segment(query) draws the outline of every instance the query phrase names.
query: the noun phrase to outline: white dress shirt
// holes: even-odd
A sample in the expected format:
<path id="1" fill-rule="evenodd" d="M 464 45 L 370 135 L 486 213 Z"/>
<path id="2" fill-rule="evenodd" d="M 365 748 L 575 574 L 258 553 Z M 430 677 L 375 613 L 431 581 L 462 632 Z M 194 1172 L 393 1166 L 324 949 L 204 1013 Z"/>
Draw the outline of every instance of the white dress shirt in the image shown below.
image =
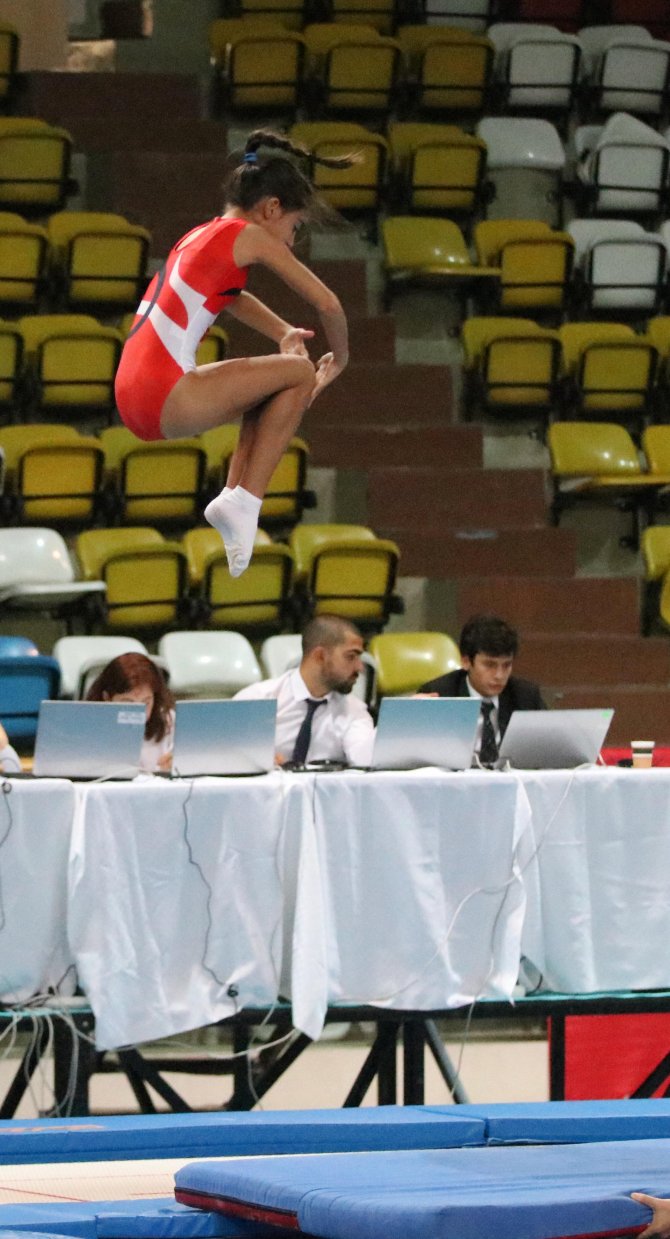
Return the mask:
<path id="1" fill-rule="evenodd" d="M 485 698 L 472 686 L 468 677 L 465 678 L 469 696 L 476 699 L 492 702 L 494 707 L 490 715 L 497 745 L 500 745 L 501 739 L 498 722 L 498 716 L 499 700 L 498 696 Z M 475 737 L 475 742 L 473 752 L 479 754 L 481 747 L 483 724 L 483 715 L 480 709 Z"/>
<path id="2" fill-rule="evenodd" d="M 314 712 L 310 742 L 307 761 L 324 760 L 342 761 L 355 766 L 368 766 L 371 760 L 374 737 L 373 721 L 364 703 L 354 695 L 332 691 L 323 698 L 326 704 Z M 307 699 L 313 699 L 297 667 L 277 677 L 244 688 L 235 695 L 235 699 L 277 699 L 276 750 L 278 755 L 286 761 L 291 759 L 298 732 L 305 717 Z"/>
<path id="3" fill-rule="evenodd" d="M 159 740 L 145 738 L 142 745 L 139 770 L 144 773 L 156 773 L 163 769 L 160 763 L 160 759 L 173 752 L 174 744 L 175 710 L 170 710 L 169 715 L 168 726 L 165 735 Z"/>

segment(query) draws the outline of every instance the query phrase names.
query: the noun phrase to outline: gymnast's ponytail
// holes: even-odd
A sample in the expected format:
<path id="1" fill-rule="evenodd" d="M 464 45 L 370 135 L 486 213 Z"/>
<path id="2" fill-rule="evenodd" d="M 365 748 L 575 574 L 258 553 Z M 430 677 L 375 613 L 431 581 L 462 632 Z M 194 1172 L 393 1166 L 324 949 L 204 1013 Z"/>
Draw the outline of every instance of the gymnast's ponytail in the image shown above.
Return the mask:
<path id="1" fill-rule="evenodd" d="M 336 169 L 345 169 L 360 161 L 360 155 L 353 154 L 336 157 L 325 157 L 317 155 L 306 148 L 293 143 L 285 136 L 270 130 L 257 129 L 248 136 L 242 154 L 235 155 L 233 167 L 224 187 L 225 203 L 248 211 L 265 197 L 276 197 L 285 211 L 305 211 L 317 219 L 336 218 L 337 214 L 323 202 L 316 193 L 310 177 L 314 164 Z"/>

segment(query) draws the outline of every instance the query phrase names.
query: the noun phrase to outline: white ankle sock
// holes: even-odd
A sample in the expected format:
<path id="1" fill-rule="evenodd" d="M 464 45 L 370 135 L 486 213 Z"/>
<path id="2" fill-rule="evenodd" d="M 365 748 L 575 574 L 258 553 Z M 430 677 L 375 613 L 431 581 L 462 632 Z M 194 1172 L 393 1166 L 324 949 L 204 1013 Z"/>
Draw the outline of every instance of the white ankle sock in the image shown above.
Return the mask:
<path id="1" fill-rule="evenodd" d="M 204 515 L 207 521 L 218 530 L 224 542 L 231 576 L 238 577 L 244 572 L 251 558 L 262 500 L 238 486 L 232 490 L 228 486 L 206 507 Z"/>

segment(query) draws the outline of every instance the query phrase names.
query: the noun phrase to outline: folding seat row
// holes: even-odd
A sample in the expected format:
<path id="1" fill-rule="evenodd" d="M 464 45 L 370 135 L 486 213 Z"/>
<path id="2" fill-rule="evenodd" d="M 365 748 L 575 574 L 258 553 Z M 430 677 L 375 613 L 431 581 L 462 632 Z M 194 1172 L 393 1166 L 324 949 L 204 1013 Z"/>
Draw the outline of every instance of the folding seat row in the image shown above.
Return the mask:
<path id="1" fill-rule="evenodd" d="M 146 283 L 150 233 L 115 213 L 79 212 L 69 210 L 52 214 L 44 226 L 28 222 L 15 212 L 0 212 L 0 304 L 23 309 L 38 309 L 42 304 L 54 309 L 93 308 L 95 312 L 127 310 L 137 305 Z"/>
<path id="2" fill-rule="evenodd" d="M 557 525 L 564 511 L 585 502 L 612 505 L 631 512 L 633 517 L 632 535 L 621 540 L 635 550 L 639 546 L 642 523 L 648 525 L 641 538 L 658 565 L 660 551 L 656 552 L 659 537 L 667 543 L 668 534 L 655 535 L 650 528 L 667 502 L 667 489 L 670 484 L 670 425 L 647 426 L 642 435 L 640 453 L 627 429 L 614 422 L 555 422 L 549 429 L 547 441 L 550 453 L 553 490 L 551 513 L 553 523 Z M 662 574 L 658 569 L 652 576 L 657 581 Z M 647 565 L 648 579 L 652 579 L 651 569 Z"/>
<path id="3" fill-rule="evenodd" d="M 404 284 L 429 283 L 447 288 L 460 284 L 483 313 L 542 313 L 554 324 L 564 317 L 613 317 L 635 323 L 660 313 L 668 304 L 670 225 L 664 224 L 658 234 L 649 232 L 633 220 L 574 219 L 564 231 L 553 229 L 540 220 L 484 220 L 474 226 L 475 259 L 458 227 L 449 220 L 390 216 L 382 224 L 387 306 L 394 289 Z"/>
<path id="4" fill-rule="evenodd" d="M 18 611 L 41 609 L 87 631 L 165 631 L 186 621 L 198 627 L 228 628 L 256 632 L 276 632 L 302 625 L 307 616 L 328 610 L 355 620 L 364 631 L 380 631 L 392 612 L 403 608 L 394 590 L 399 554 L 396 544 L 379 538 L 365 526 L 296 526 L 288 544 L 274 543 L 260 529 L 250 566 L 240 579 L 229 575 L 224 547 L 217 532 L 209 527 L 189 530 L 180 541 L 172 541 L 150 526 L 87 530 L 76 538 L 77 573 L 62 537 L 54 529 L 21 527 L 0 531 L 0 607 Z"/>
<path id="5" fill-rule="evenodd" d="M 484 110 L 493 67 L 493 45 L 486 37 L 455 27 L 424 25 L 401 26 L 394 40 L 373 26 L 336 22 L 311 24 L 301 34 L 283 27 L 275 18 L 219 19 L 209 26 L 210 57 L 214 69 L 217 106 L 230 111 L 272 107 L 294 112 L 300 105 L 311 116 L 337 113 L 384 116 L 390 111 L 476 115 Z"/>
<path id="6" fill-rule="evenodd" d="M 670 524 L 649 524 L 641 533 L 640 545 L 644 570 L 642 608 L 642 629 L 644 635 L 649 635 L 657 628 L 667 631 L 670 627 Z"/>
<path id="7" fill-rule="evenodd" d="M 237 425 L 226 425 L 194 438 L 144 443 L 123 426 L 107 427 L 98 437 L 81 435 L 73 426 L 61 423 L 33 423 L 0 428 L 0 447 L 4 454 L 5 484 L 0 506 L 5 523 L 75 525 L 114 521 L 129 524 L 147 521 L 161 525 L 187 526 L 200 520 L 203 507 L 223 487 L 239 432 Z M 306 488 L 307 443 L 294 437 L 271 479 L 260 515 L 262 527 L 285 532 L 301 520 L 304 509 L 314 505 L 314 495 Z"/>
<path id="8" fill-rule="evenodd" d="M 370 25 L 384 34 L 390 34 L 403 24 L 422 22 L 438 22 L 480 30 L 486 26 L 496 8 L 497 0 L 221 0 L 221 18 L 251 17 L 273 17 L 279 20 L 289 29 L 300 30 L 310 23 L 340 21 Z"/>
<path id="9" fill-rule="evenodd" d="M 465 377 L 464 415 L 467 420 L 484 413 L 517 417 L 528 415 L 546 422 L 560 416 L 590 418 L 613 417 L 640 429 L 654 412 L 668 376 L 651 337 L 638 335 L 626 324 L 597 322 L 564 324 L 557 331 L 545 328 L 528 319 L 472 317 L 463 324 L 461 337 L 464 353 Z"/>
<path id="10" fill-rule="evenodd" d="M 13 420 L 41 417 L 93 418 L 101 423 L 111 422 L 115 412 L 114 379 L 125 335 L 133 319 L 132 314 L 123 320 L 122 329 L 105 325 L 89 314 L 34 314 L 23 316 L 16 321 L 0 320 L 0 408 L 8 411 Z M 225 355 L 227 337 L 221 328 L 212 327 L 203 341 L 197 354 L 199 364 L 218 360 Z"/>

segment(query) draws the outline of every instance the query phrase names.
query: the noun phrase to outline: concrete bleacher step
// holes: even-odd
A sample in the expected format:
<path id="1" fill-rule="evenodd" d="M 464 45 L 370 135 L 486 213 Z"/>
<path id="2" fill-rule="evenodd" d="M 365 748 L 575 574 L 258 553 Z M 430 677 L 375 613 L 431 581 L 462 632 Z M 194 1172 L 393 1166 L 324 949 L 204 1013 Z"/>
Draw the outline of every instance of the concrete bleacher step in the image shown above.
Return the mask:
<path id="1" fill-rule="evenodd" d="M 296 254 L 339 298 L 347 314 L 367 314 L 368 306 L 367 274 L 366 263 L 361 259 L 352 258 L 332 259 L 310 259 L 298 249 Z M 250 269 L 247 288 L 280 315 L 296 326 L 312 326 L 312 322 L 305 321 L 310 309 L 305 300 L 290 288 L 276 275 L 267 268 L 257 265 Z"/>
<path id="2" fill-rule="evenodd" d="M 571 579 L 499 576 L 463 580 L 457 583 L 456 609 L 458 622 L 462 624 L 470 615 L 480 612 L 492 612 L 502 615 L 520 630 L 522 637 L 532 633 L 558 636 L 562 634 L 614 634 L 640 636 L 639 605 L 639 582 L 633 578 L 579 577 Z"/>
<path id="3" fill-rule="evenodd" d="M 543 472 L 539 470 L 449 470 L 445 468 L 407 468 L 371 469 L 368 475 L 368 507 L 370 522 L 374 527 L 439 531 L 445 528 L 483 531 L 546 526 L 547 518 Z"/>
<path id="4" fill-rule="evenodd" d="M 630 685 L 652 687 L 666 685 L 670 679 L 670 642 L 661 637 L 609 635 L 605 638 L 581 633 L 574 635 L 549 635 L 523 632 L 520 653 L 514 663 L 518 673 L 545 684 L 576 688 L 587 684 L 596 691 L 601 685 L 610 687 L 620 684 L 623 677 Z"/>
<path id="5" fill-rule="evenodd" d="M 395 365 L 395 321 L 391 315 L 369 315 L 356 311 L 349 317 L 350 335 L 350 355 L 352 363 Z M 235 319 L 230 315 L 225 315 L 220 321 L 229 338 L 229 357 L 254 356 L 273 354 L 277 351 L 275 343 Z M 297 325 L 315 330 L 315 337 L 309 344 L 310 357 L 315 360 L 329 349 L 315 313 L 308 308 L 301 315 Z M 270 301 L 271 308 L 275 309 L 274 303 Z"/>
<path id="6" fill-rule="evenodd" d="M 98 116 L 101 126 L 113 130 L 119 118 L 121 125 L 134 123 L 139 130 L 145 121 L 161 120 L 167 125 L 176 117 L 182 123 L 199 121 L 204 114 L 201 84 L 195 74 L 175 73 L 34 71 L 28 74 L 22 101 L 28 112 L 52 123 L 75 131 L 79 117 Z"/>
<path id="7" fill-rule="evenodd" d="M 428 364 L 398 364 L 394 366 L 367 364 L 351 364 L 334 384 L 325 389 L 303 420 L 302 430 L 308 441 L 312 427 L 329 426 L 341 429 L 342 434 L 348 433 L 349 427 L 386 425 L 404 428 L 412 426 L 444 426 L 452 423 L 453 407 L 451 372 L 448 366 Z M 351 467 L 356 467 L 356 460 L 351 460 Z"/>
<path id="8" fill-rule="evenodd" d="M 667 685 L 656 685 L 619 684 L 605 687 L 601 685 L 584 685 L 580 687 L 548 688 L 544 690 L 547 704 L 554 708 L 589 708 L 608 707 L 613 708 L 615 712 L 606 740 L 607 745 L 619 746 L 628 745 L 632 739 L 653 739 L 657 745 L 670 745 L 670 696 Z"/>
<path id="9" fill-rule="evenodd" d="M 484 536 L 465 530 L 444 529 L 439 531 L 381 525 L 375 529 L 380 536 L 392 538 L 401 548 L 400 572 L 404 575 L 447 581 L 471 577 L 487 577 L 503 568 L 508 576 L 544 576 L 549 562 L 555 575 L 570 578 L 574 576 L 576 539 L 572 531 L 552 528 L 537 529 L 519 528 L 486 531 Z"/>
<path id="10" fill-rule="evenodd" d="M 460 425 L 436 425 L 413 427 L 394 425 L 362 425 L 347 426 L 346 435 L 335 425 L 321 423 L 318 416 L 319 407 L 317 403 L 314 417 L 309 420 L 309 440 L 312 465 L 346 469 L 367 470 L 381 466 L 434 465 L 437 461 L 446 468 L 459 469 L 477 469 L 483 466 L 483 437 L 480 427 Z"/>
<path id="11" fill-rule="evenodd" d="M 123 215 L 149 229 L 152 234 L 152 255 L 159 259 L 165 258 L 174 243 L 199 222 L 209 219 L 221 209 L 224 160 L 219 154 L 205 151 L 182 151 L 176 158 L 173 152 L 162 150 L 131 150 L 98 157 L 87 188 L 87 209 L 109 210 Z"/>

